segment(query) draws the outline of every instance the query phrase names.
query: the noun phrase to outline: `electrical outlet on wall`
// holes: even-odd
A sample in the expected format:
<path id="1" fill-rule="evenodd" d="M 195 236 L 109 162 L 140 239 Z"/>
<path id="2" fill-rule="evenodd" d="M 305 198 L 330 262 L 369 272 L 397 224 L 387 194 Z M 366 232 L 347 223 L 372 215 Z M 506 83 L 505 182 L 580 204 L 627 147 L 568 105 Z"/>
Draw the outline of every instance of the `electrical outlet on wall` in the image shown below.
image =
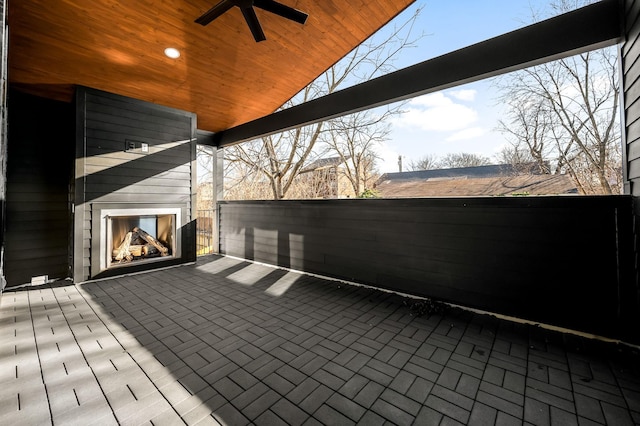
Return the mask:
<path id="1" fill-rule="evenodd" d="M 135 152 L 139 154 L 140 153 L 149 153 L 149 143 L 142 142 L 134 140 L 126 139 L 125 142 L 125 152 Z"/>

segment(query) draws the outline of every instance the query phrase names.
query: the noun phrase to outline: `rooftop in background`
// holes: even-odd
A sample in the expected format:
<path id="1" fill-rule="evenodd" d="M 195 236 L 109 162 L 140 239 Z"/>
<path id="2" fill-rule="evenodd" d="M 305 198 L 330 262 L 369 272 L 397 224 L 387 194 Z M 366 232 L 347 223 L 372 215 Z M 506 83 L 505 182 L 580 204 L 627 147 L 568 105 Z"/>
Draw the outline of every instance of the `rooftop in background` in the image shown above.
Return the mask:
<path id="1" fill-rule="evenodd" d="M 384 198 L 408 198 L 442 196 L 493 196 L 516 195 L 548 195 L 575 194 L 579 192 L 575 183 L 568 175 L 563 175 L 543 173 L 538 167 L 532 164 L 515 166 L 507 164 L 497 165 L 389 173 L 382 175 L 374 187 Z"/>
<path id="2" fill-rule="evenodd" d="M 308 165 L 303 169 L 302 169 L 300 173 L 305 173 L 317 170 L 340 166 L 345 161 L 340 157 L 332 157 L 328 158 L 323 158 L 316 160 Z"/>

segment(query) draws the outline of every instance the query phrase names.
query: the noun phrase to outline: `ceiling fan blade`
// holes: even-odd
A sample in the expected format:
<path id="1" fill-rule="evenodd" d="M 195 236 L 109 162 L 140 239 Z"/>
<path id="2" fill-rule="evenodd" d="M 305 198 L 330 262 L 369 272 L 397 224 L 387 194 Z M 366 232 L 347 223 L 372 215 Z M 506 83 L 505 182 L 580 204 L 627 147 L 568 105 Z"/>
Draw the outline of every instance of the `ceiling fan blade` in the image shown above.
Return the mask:
<path id="1" fill-rule="evenodd" d="M 244 17 L 253 35 L 256 42 L 264 41 L 266 38 L 253 7 L 242 7 L 241 10 Z"/>
<path id="2" fill-rule="evenodd" d="M 305 13 L 293 8 L 277 2 L 273 0 L 253 0 L 254 6 L 273 13 L 288 19 L 292 20 L 301 24 L 305 23 L 308 16 L 309 15 Z"/>
<path id="3" fill-rule="evenodd" d="M 208 24 L 212 21 L 226 12 L 234 6 L 233 2 L 228 0 L 222 0 L 198 18 L 195 21 L 195 22 L 204 26 Z"/>

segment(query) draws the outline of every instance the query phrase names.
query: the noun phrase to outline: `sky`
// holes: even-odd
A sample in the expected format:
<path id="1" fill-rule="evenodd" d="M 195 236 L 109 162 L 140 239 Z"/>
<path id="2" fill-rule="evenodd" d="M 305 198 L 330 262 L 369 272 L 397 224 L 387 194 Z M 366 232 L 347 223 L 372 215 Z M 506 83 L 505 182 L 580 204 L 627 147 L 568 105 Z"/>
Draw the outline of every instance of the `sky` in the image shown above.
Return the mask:
<path id="1" fill-rule="evenodd" d="M 451 153 L 473 153 L 495 160 L 495 156 L 507 143 L 504 137 L 496 128 L 503 113 L 497 101 L 499 93 L 492 85 L 493 79 L 488 79 L 411 99 L 403 108 L 407 112 L 393 121 L 389 140 L 378 147 L 378 154 L 381 158 L 377 165 L 380 173 L 399 171 L 398 158 L 402 156 L 403 170 L 407 170 L 409 164 L 427 156 L 439 158 Z M 423 34 L 416 47 L 403 51 L 395 64 L 397 68 L 403 68 L 523 27 L 533 22 L 533 14 L 548 14 L 550 0 L 418 0 L 392 21 L 386 28 L 409 18 L 418 8 L 422 8 L 415 29 L 416 34 Z"/>

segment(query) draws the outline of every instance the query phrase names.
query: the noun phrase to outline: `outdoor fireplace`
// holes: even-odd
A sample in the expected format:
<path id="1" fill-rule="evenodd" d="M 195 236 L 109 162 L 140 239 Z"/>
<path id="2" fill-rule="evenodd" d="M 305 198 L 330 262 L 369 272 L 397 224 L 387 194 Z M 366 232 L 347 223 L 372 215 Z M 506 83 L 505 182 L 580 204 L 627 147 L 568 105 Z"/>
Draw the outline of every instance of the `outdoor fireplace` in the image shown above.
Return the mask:
<path id="1" fill-rule="evenodd" d="M 106 206 L 96 209 L 94 218 L 98 219 L 98 223 L 94 222 L 95 232 L 92 247 L 92 265 L 93 275 L 99 272 L 115 268 L 119 268 L 155 262 L 161 262 L 181 257 L 181 240 L 179 236 L 182 219 L 182 209 L 175 207 L 146 207 L 142 205 L 132 206 L 120 208 L 110 208 Z"/>
<path id="2" fill-rule="evenodd" d="M 159 257 L 172 256 L 175 250 L 175 215 L 168 214 L 150 215 L 107 216 L 107 267 L 113 265 L 147 260 Z"/>

